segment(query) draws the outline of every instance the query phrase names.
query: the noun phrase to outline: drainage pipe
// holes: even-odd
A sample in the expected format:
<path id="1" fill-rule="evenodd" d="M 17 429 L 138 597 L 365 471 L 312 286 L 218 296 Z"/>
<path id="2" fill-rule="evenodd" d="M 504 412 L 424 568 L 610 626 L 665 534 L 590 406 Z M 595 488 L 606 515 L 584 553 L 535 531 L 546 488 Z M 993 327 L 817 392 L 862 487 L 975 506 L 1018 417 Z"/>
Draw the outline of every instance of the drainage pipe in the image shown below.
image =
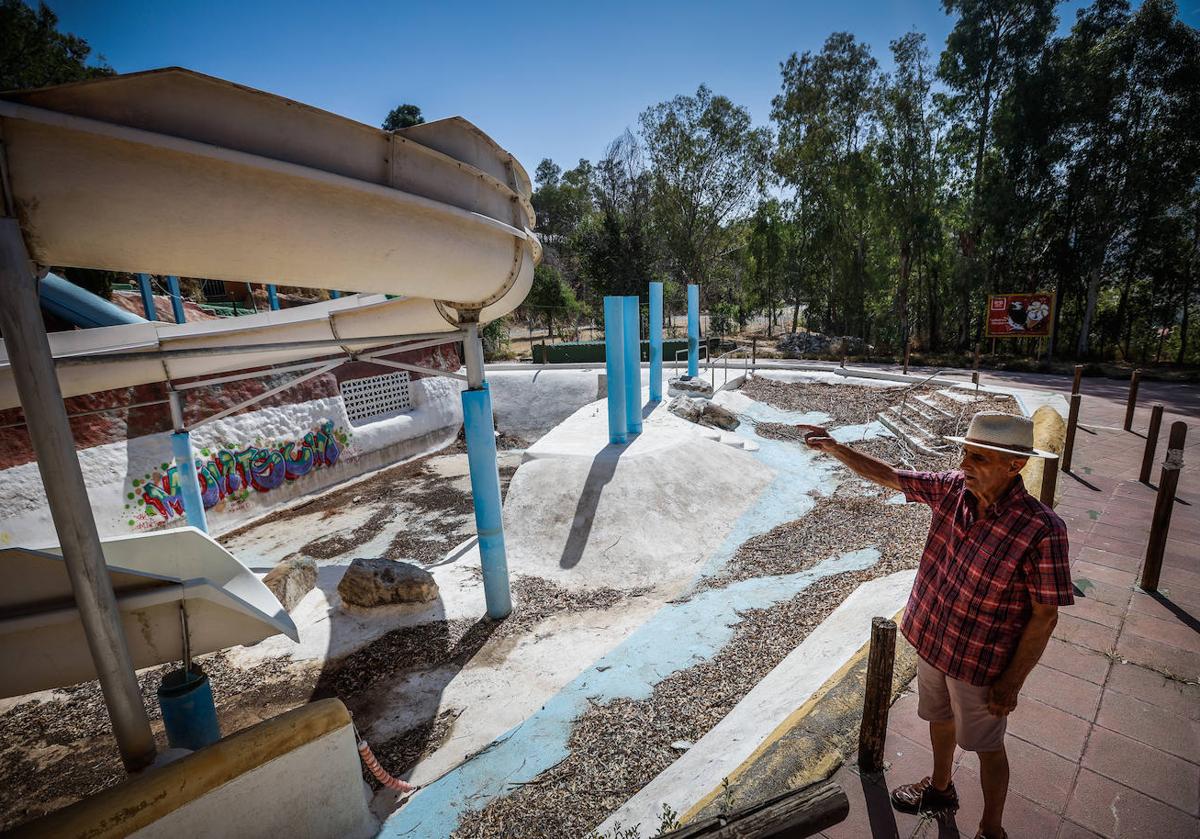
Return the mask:
<path id="1" fill-rule="evenodd" d="M 649 285 L 649 317 L 648 321 L 649 341 L 649 399 L 651 403 L 662 402 L 663 336 L 662 332 L 663 310 L 663 283 L 652 281 Z"/>
<path id="2" fill-rule="evenodd" d="M 12 218 L 0 219 L 0 329 L 27 424 L 37 464 L 74 597 L 125 768 L 132 773 L 149 765 L 155 757 L 156 749 L 129 650 L 78 459 L 74 441 L 39 310 L 37 284 L 18 222 Z"/>
<path id="3" fill-rule="evenodd" d="M 698 364 L 699 332 L 699 285 L 689 284 L 687 288 L 687 327 L 688 349 L 688 378 L 694 378 L 699 375 Z"/>
<path id="4" fill-rule="evenodd" d="M 171 436 L 171 444 L 185 512 L 188 524 L 206 533 L 208 528 L 198 474 L 195 467 L 195 460 L 190 441 L 190 434 L 184 422 L 182 395 L 176 391 L 169 391 L 169 403 L 174 431 Z"/>
<path id="5" fill-rule="evenodd" d="M 627 419 L 625 405 L 625 376 L 623 326 L 623 298 L 618 296 L 605 296 L 604 302 L 605 359 L 607 388 L 607 401 L 610 444 L 623 444 L 627 442 Z"/>
<path id="6" fill-rule="evenodd" d="M 473 503 L 480 552 L 487 616 L 494 620 L 502 619 L 511 613 L 512 607 L 503 528 L 501 498 L 497 459 L 493 408 L 488 384 L 484 379 L 484 357 L 477 323 L 465 323 L 464 353 L 468 387 L 462 394 L 464 428 Z"/>
<path id="7" fill-rule="evenodd" d="M 637 295 L 624 297 L 623 310 L 623 328 L 626 425 L 628 434 L 640 434 L 642 430 L 640 372 L 640 303 Z"/>

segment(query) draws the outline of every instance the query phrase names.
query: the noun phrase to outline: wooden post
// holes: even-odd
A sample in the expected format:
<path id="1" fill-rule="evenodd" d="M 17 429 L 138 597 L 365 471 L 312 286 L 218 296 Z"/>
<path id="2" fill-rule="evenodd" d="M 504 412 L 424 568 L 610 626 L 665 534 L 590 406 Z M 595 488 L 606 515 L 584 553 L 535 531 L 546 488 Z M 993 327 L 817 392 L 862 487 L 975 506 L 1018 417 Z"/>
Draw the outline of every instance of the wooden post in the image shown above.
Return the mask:
<path id="1" fill-rule="evenodd" d="M 714 839 L 731 839 L 747 837 L 810 837 L 843 821 L 849 815 L 849 802 L 846 793 L 837 783 L 826 780 L 802 788 L 789 790 L 731 813 L 724 813 L 694 822 L 671 832 L 659 834 L 660 839 L 691 839 L 695 837 L 710 837 Z"/>
<path id="2" fill-rule="evenodd" d="M 977 342 L 974 354 L 973 368 L 974 372 L 979 370 L 980 362 L 981 344 Z"/>
<path id="3" fill-rule="evenodd" d="M 752 338 L 752 349 L 751 366 L 752 370 L 756 368 L 757 346 L 757 335 Z"/>
<path id="4" fill-rule="evenodd" d="M 877 772 L 883 769 L 883 757 L 892 689 L 896 634 L 897 628 L 894 621 L 881 617 L 875 617 L 872 621 L 872 627 L 865 687 L 863 715 L 860 730 L 858 765 L 863 772 Z"/>
<path id="5" fill-rule="evenodd" d="M 1135 369 L 1131 376 L 1124 426 L 1124 431 L 1130 431 L 1136 406 L 1138 389 L 1141 370 Z"/>
<path id="6" fill-rule="evenodd" d="M 1057 458 L 1043 459 L 1043 468 L 1040 493 L 1039 498 L 1041 503 L 1053 508 L 1058 475 L 1059 463 Z"/>
<path id="7" fill-rule="evenodd" d="M 846 356 L 847 358 L 845 351 L 843 351 L 841 361 L 841 368 L 845 369 L 846 363 Z"/>
<path id="8" fill-rule="evenodd" d="M 1142 571 L 1140 586 L 1144 591 L 1157 592 L 1179 477 L 1183 464 L 1183 452 L 1187 429 L 1186 422 L 1178 421 L 1172 424 L 1166 455 L 1162 467 L 1145 560 Z"/>
<path id="9" fill-rule="evenodd" d="M 1084 367 L 1081 363 L 1074 366 L 1074 375 L 1071 394 L 1075 394 L 1080 393 L 1081 387 L 1081 379 Z"/>
<path id="10" fill-rule="evenodd" d="M 1163 409 L 1162 404 L 1155 404 L 1152 410 L 1139 477 L 1139 481 L 1143 483 L 1149 483 L 1158 437 L 1160 432 Z"/>
<path id="11" fill-rule="evenodd" d="M 1072 463 L 1073 451 L 1080 409 L 1081 394 L 1075 393 L 1070 396 L 1069 414 L 1067 424 L 1065 441 L 1061 467 L 1063 471 L 1070 472 Z"/>
<path id="12" fill-rule="evenodd" d="M 910 352 L 909 344 L 906 341 L 904 350 L 903 373 L 904 375 L 908 375 L 909 370 Z"/>

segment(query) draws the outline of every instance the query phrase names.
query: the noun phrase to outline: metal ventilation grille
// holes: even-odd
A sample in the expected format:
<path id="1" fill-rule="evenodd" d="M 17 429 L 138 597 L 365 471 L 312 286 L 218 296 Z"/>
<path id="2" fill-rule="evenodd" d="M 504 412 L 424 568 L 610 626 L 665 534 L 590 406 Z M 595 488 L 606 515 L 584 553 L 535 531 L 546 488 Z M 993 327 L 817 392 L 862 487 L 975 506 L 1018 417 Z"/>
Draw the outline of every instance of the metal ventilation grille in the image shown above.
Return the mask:
<path id="1" fill-rule="evenodd" d="M 411 409 L 410 373 L 403 371 L 384 375 L 341 381 L 340 389 L 348 419 L 352 425 L 359 425 Z"/>

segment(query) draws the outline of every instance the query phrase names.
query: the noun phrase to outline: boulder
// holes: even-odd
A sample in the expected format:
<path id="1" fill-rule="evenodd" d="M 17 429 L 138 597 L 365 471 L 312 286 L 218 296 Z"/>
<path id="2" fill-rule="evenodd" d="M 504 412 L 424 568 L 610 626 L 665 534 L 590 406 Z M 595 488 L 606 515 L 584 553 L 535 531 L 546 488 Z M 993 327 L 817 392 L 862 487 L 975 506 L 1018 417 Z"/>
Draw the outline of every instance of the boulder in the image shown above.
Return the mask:
<path id="1" fill-rule="evenodd" d="M 416 565 L 382 558 L 355 558 L 348 568 L 338 586 L 338 592 L 343 602 L 354 606 L 369 607 L 393 604 L 430 602 L 438 597 L 438 586 L 432 575 Z"/>
<path id="2" fill-rule="evenodd" d="M 283 560 L 273 567 L 264 577 L 262 581 L 275 596 L 289 613 L 317 583 L 317 566 L 312 558 L 294 555 Z"/>
<path id="3" fill-rule="evenodd" d="M 740 423 L 736 416 L 726 408 L 715 404 L 706 399 L 689 397 L 685 395 L 675 396 L 668 405 L 668 410 L 678 416 L 691 422 L 730 431 L 736 429 Z"/>
<path id="4" fill-rule="evenodd" d="M 673 396 L 681 395 L 710 397 L 713 393 L 712 385 L 701 377 L 676 377 L 670 379 L 668 385 L 668 395 Z"/>
<path id="5" fill-rule="evenodd" d="M 783 334 L 778 341 L 778 349 L 787 358 L 799 358 L 807 356 L 824 356 L 859 355 L 872 352 L 874 347 L 867 344 L 862 338 L 855 336 L 832 337 L 815 332 L 797 332 Z"/>

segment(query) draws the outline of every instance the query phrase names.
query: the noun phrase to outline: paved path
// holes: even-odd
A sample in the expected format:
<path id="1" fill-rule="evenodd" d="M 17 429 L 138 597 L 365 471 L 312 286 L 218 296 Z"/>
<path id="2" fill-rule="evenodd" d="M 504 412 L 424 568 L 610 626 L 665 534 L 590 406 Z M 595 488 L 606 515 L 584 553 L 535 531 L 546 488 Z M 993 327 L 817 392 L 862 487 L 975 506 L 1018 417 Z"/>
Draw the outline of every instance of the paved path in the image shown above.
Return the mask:
<path id="1" fill-rule="evenodd" d="M 1063 495 L 1058 510 L 1070 528 L 1073 579 L 1083 595 L 1063 611 L 1047 651 L 1028 681 L 1010 721 L 1008 742 L 1012 779 L 1005 821 L 1010 838 L 1085 839 L 1089 837 L 1200 837 L 1200 573 L 1200 387 L 1144 382 L 1133 433 L 1122 431 L 1126 385 L 1112 380 L 1084 379 L 1080 430 L 1074 460 L 1075 476 L 1062 476 Z M 973 837 L 982 807 L 976 756 L 959 751 L 953 776 L 963 805 L 954 821 L 926 823 L 891 810 L 887 787 L 920 779 L 932 770 L 927 725 L 916 717 L 916 692 L 908 692 L 891 709 L 885 778 L 874 781 L 858 775 L 848 763 L 836 775 L 852 801 L 849 819 L 822 835 L 830 839 L 873 837 Z M 1189 423 L 1189 435 L 1158 597 L 1135 588 L 1146 545 L 1156 490 L 1137 482 L 1151 403 L 1161 401 L 1166 409 L 1152 480 L 1156 485 L 1171 422 L 1182 419 Z M 1070 391 L 1070 378 L 1030 374 L 985 374 L 984 382 Z"/>

